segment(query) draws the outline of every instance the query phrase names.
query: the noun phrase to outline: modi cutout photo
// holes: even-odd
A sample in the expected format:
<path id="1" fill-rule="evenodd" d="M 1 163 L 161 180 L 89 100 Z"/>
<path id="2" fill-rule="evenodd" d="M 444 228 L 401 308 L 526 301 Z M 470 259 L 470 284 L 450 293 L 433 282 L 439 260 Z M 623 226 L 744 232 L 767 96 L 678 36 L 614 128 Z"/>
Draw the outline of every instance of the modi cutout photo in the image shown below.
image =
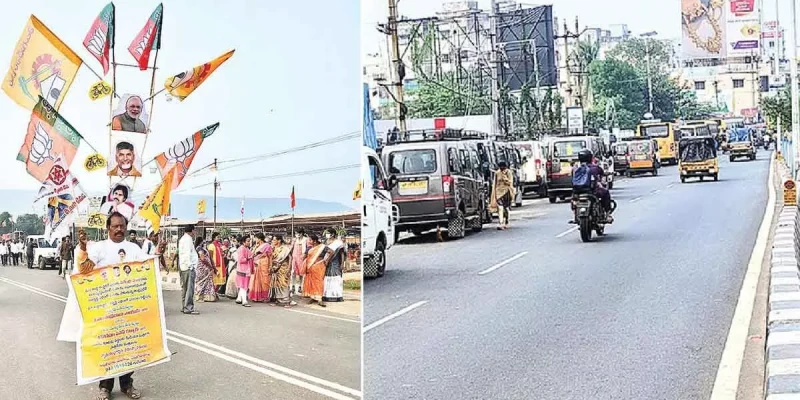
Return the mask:
<path id="1" fill-rule="evenodd" d="M 124 94 L 120 99 L 111 122 L 112 131 L 118 131 L 142 133 L 146 133 L 147 127 L 149 120 L 149 115 L 145 109 L 144 100 L 141 96 L 130 94 Z"/>
<path id="2" fill-rule="evenodd" d="M 107 216 L 114 212 L 118 212 L 124 216 L 129 222 L 134 215 L 136 209 L 134 203 L 130 201 L 130 196 L 131 192 L 129 187 L 122 183 L 117 183 L 111 187 L 111 189 L 103 204 L 100 208 L 101 213 Z"/>
<path id="3" fill-rule="evenodd" d="M 108 176 L 129 177 L 142 177 L 142 161 L 141 150 L 143 147 L 146 136 L 140 133 L 119 131 L 111 131 L 110 149 L 109 152 L 110 156 L 107 164 L 108 172 Z"/>

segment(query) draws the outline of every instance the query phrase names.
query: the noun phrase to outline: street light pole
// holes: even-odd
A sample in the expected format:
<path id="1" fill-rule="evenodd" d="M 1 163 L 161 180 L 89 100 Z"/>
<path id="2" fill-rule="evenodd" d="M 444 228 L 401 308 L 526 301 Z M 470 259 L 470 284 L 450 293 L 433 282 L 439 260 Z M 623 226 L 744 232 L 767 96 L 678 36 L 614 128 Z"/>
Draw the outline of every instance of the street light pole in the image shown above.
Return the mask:
<path id="1" fill-rule="evenodd" d="M 213 207 L 213 211 L 214 215 L 213 216 L 214 229 L 216 232 L 217 224 L 217 193 L 219 185 L 218 179 L 217 166 L 217 160 L 215 157 L 213 166 L 214 172 L 214 182 Z"/>
<path id="2" fill-rule="evenodd" d="M 653 97 L 652 85 L 651 64 L 651 60 L 650 37 L 658 34 L 654 30 L 653 32 L 649 32 L 639 35 L 645 38 L 646 42 L 646 68 L 648 89 L 648 93 L 649 113 L 652 114 L 654 110 Z"/>
<path id="3" fill-rule="evenodd" d="M 798 159 L 798 149 L 800 149 L 800 104 L 798 104 L 798 92 L 800 84 L 798 81 L 798 54 L 797 50 L 798 44 L 797 15 L 797 1 L 790 1 L 791 7 L 792 21 L 791 26 L 793 38 L 793 42 L 791 48 L 790 62 L 791 80 L 791 100 L 792 122 L 792 152 L 793 156 L 792 175 L 794 178 L 796 174 L 796 162 Z"/>

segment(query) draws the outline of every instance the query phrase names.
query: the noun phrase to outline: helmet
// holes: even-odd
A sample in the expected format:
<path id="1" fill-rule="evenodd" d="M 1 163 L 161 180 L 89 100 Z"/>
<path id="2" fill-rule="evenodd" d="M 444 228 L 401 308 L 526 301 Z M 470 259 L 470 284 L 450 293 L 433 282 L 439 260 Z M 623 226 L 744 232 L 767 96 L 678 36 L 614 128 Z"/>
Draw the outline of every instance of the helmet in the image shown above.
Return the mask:
<path id="1" fill-rule="evenodd" d="M 584 163 L 588 163 L 592 162 L 593 158 L 593 154 L 591 150 L 587 149 L 584 149 L 580 151 L 579 150 L 578 157 L 579 162 Z"/>

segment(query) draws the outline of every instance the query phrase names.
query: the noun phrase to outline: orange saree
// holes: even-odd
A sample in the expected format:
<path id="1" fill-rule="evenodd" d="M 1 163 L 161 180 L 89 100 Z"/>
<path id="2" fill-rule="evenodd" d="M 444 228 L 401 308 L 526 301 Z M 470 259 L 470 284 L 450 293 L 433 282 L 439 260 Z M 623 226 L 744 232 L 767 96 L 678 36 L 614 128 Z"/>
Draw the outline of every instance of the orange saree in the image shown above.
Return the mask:
<path id="1" fill-rule="evenodd" d="M 314 247 L 310 250 L 306 259 L 306 274 L 303 283 L 303 294 L 315 300 L 320 301 L 324 291 L 324 282 L 326 267 L 324 260 L 325 251 L 327 247 L 321 244 Z"/>

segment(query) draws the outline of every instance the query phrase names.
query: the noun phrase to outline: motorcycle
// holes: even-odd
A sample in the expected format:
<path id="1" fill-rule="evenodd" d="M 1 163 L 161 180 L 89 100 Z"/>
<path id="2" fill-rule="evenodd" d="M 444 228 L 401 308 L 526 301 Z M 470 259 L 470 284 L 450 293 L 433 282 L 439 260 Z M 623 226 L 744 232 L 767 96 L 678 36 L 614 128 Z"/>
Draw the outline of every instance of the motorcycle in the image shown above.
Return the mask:
<path id="1" fill-rule="evenodd" d="M 573 209 L 575 216 L 572 222 L 578 225 L 582 242 L 590 242 L 592 239 L 592 231 L 596 232 L 598 236 L 603 236 L 608 217 L 599 200 L 594 194 L 588 193 L 581 193 L 575 195 L 573 199 Z M 611 199 L 611 213 L 618 207 L 615 201 Z"/>

